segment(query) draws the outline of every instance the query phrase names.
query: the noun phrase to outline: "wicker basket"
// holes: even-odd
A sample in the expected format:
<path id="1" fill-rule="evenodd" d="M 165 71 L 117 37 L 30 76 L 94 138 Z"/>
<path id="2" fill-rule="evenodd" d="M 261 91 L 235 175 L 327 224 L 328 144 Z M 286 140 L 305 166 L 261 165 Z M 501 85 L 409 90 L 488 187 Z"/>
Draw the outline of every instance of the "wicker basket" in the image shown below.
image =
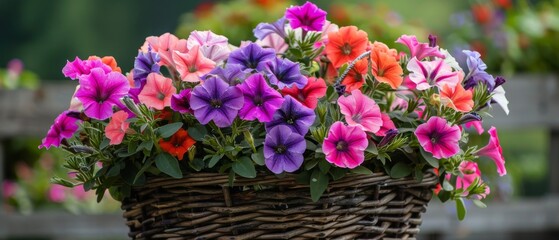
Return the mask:
<path id="1" fill-rule="evenodd" d="M 335 182 L 331 182 L 326 192 L 318 202 L 313 202 L 310 198 L 308 186 L 297 184 L 293 175 L 281 179 L 274 176 L 262 176 L 252 179 L 237 179 L 232 187 L 228 187 L 228 175 L 205 173 L 197 173 L 186 176 L 182 179 L 157 178 L 149 180 L 147 184 L 141 188 L 133 190 L 133 197 L 125 200 L 122 206 L 130 230 L 129 237 L 136 239 L 319 239 L 413 239 L 419 231 L 421 216 L 432 197 L 432 189 L 438 181 L 434 173 L 427 173 L 420 183 L 411 178 L 393 179 L 382 173 L 376 173 L 372 175 L 349 175 Z"/>

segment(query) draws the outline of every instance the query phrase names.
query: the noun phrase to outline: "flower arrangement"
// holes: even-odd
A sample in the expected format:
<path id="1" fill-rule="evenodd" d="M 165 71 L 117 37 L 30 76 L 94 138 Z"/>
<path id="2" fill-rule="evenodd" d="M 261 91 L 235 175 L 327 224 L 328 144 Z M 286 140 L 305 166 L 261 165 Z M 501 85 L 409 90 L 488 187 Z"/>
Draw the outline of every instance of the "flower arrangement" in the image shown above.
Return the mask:
<path id="1" fill-rule="evenodd" d="M 489 128 L 490 141 L 485 147 L 469 146 L 467 127 L 475 127 L 478 134 L 485 132 L 480 122 L 494 102 L 507 109 L 507 102 L 502 85 L 506 80 L 488 74 L 479 53 L 467 50 L 462 53 L 467 59 L 466 66 L 460 66 L 448 52 L 438 46 L 436 37 L 429 36 L 429 43 L 419 42 L 415 36 L 403 35 L 395 41 L 407 47 L 409 51 L 399 52 L 378 41 L 371 42 L 366 33 L 354 26 L 339 26 L 326 20 L 327 13 L 308 1 L 304 5 L 288 7 L 283 17 L 272 23 L 259 23 L 254 30 L 257 42 L 242 42 L 239 47 L 230 45 L 227 38 L 208 31 L 193 31 L 187 39 L 180 39 L 169 33 L 148 37 L 140 49 L 132 70 L 125 76 L 112 57 L 69 60 L 63 70 L 64 75 L 79 82 L 71 108 L 58 116 L 39 148 L 59 147 L 68 151 L 66 167 L 77 174 L 72 181 L 56 177 L 55 182 L 67 186 L 83 185 L 86 190 L 95 190 L 100 200 L 107 189 L 115 199 L 122 200 L 129 195 L 132 187 L 142 185 L 153 175 L 180 178 L 193 172 L 218 172 L 229 176 L 230 185 L 239 178 L 253 178 L 259 175 L 297 175 L 298 181 L 309 184 L 312 200 L 317 201 L 331 182 L 352 174 L 368 174 L 384 172 L 394 178 L 412 177 L 421 181 L 425 172 L 434 169 L 440 177 L 440 188 L 436 190 L 440 199 L 457 201 L 459 219 L 465 216 L 464 198 L 472 199 L 480 207 L 489 190 L 476 163 L 481 157 L 494 160 L 499 175 L 507 174 L 496 128 Z"/>

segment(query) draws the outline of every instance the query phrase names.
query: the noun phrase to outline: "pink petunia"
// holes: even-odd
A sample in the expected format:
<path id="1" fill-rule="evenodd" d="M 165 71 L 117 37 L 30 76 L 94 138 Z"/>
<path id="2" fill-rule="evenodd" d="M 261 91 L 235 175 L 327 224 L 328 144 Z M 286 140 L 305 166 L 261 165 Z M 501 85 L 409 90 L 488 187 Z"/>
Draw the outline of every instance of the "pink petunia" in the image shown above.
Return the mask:
<path id="1" fill-rule="evenodd" d="M 407 69 L 411 72 L 409 78 L 412 82 L 416 84 L 416 90 L 425 90 L 433 86 L 436 86 L 440 88 L 447 84 L 451 87 L 456 86 L 460 81 L 459 77 L 458 72 L 453 72 L 451 67 L 445 63 L 443 59 L 440 59 L 432 61 L 420 61 L 414 57 L 409 61 L 407 65 Z"/>
<path id="2" fill-rule="evenodd" d="M 444 118 L 436 117 L 431 117 L 427 122 L 420 125 L 416 128 L 415 134 L 424 150 L 433 154 L 433 157 L 438 159 L 451 157 L 458 153 L 460 149 L 459 145 L 459 141 L 461 138 L 461 132 L 459 126 L 451 126 Z"/>
<path id="3" fill-rule="evenodd" d="M 327 137 L 324 140 L 322 148 L 326 156 L 327 161 L 339 167 L 352 169 L 362 164 L 364 160 L 364 151 L 368 145 L 367 135 L 362 129 L 356 126 L 346 126 L 341 122 L 337 120 L 331 127 Z"/>
<path id="4" fill-rule="evenodd" d="M 465 190 L 478 178 L 480 182 L 482 181 L 481 176 L 481 172 L 476 162 L 468 161 L 463 161 L 459 166 L 459 170 L 461 175 L 457 177 L 456 182 L 456 188 Z M 488 186 L 486 186 L 485 193 L 479 194 L 479 198 L 484 198 L 489 194 L 490 190 Z M 470 193 L 467 192 L 462 193 L 466 196 Z M 450 174 L 445 177 L 450 180 Z"/>
<path id="5" fill-rule="evenodd" d="M 409 48 L 411 57 L 415 57 L 420 60 L 426 57 L 437 57 L 443 59 L 446 57 L 441 51 L 440 53 L 438 46 L 431 47 L 428 43 L 419 43 L 416 36 L 411 35 L 403 35 L 395 42 L 405 45 Z"/>
<path id="6" fill-rule="evenodd" d="M 261 40 L 257 40 L 255 43 L 264 48 L 270 48 L 274 49 L 277 54 L 283 54 L 288 48 L 288 46 L 285 41 L 282 37 L 274 33 L 272 33 L 265 37 Z"/>
<path id="7" fill-rule="evenodd" d="M 128 117 L 128 113 L 124 112 L 126 111 L 121 110 L 113 114 L 112 118 L 108 124 L 105 128 L 105 134 L 108 139 L 110 139 L 110 144 L 112 145 L 116 145 L 121 143 L 129 126 L 130 123 L 126 121 Z"/>
<path id="8" fill-rule="evenodd" d="M 63 202 L 66 198 L 65 187 L 57 184 L 52 184 L 47 193 L 47 197 L 51 202 L 58 203 Z"/>
<path id="9" fill-rule="evenodd" d="M 172 85 L 172 80 L 156 73 L 150 73 L 147 78 L 146 84 L 138 96 L 140 102 L 148 106 L 159 110 L 163 109 L 171 104 L 171 98 L 174 93 L 176 93 L 176 88 Z"/>
<path id="10" fill-rule="evenodd" d="M 147 37 L 142 49 L 143 52 L 147 52 L 149 47 L 151 47 L 152 51 L 158 53 L 161 58 L 160 65 L 164 65 L 170 67 L 174 67 L 172 56 L 173 52 L 177 51 L 181 53 L 187 53 L 187 40 L 183 39 L 179 39 L 175 36 L 169 33 L 165 33 L 159 37 L 153 36 Z"/>
<path id="11" fill-rule="evenodd" d="M 362 94 L 360 90 L 356 89 L 351 92 L 351 95 L 347 96 L 343 96 L 339 97 L 338 102 L 340 107 L 340 111 L 345 117 L 346 122 L 351 126 L 359 126 L 362 130 L 374 133 L 377 133 L 383 124 L 380 109 L 374 100 Z"/>
<path id="12" fill-rule="evenodd" d="M 484 147 L 480 149 L 477 153 L 478 156 L 483 156 L 491 158 L 494 162 L 497 168 L 497 170 L 500 176 L 504 176 L 507 172 L 505 166 L 505 160 L 503 156 L 502 149 L 497 133 L 496 127 L 492 127 L 487 131 L 490 135 L 489 143 Z"/>
<path id="13" fill-rule="evenodd" d="M 200 77 L 208 73 L 215 68 L 215 62 L 205 57 L 200 50 L 200 46 L 196 45 L 188 51 L 188 53 L 173 52 L 172 57 L 175 64 L 176 69 L 179 73 L 183 81 L 192 82 L 200 82 Z"/>
<path id="14" fill-rule="evenodd" d="M 477 133 L 481 135 L 484 131 L 481 121 L 473 121 L 471 122 L 466 123 L 463 125 L 467 128 L 474 127 L 474 128 L 477 132 Z"/>
<path id="15" fill-rule="evenodd" d="M 392 129 L 396 129 L 396 127 L 395 125 L 388 114 L 382 113 L 381 117 L 382 119 L 382 125 L 380 129 L 375 133 L 375 135 L 380 136 L 385 136 L 387 131 Z"/>

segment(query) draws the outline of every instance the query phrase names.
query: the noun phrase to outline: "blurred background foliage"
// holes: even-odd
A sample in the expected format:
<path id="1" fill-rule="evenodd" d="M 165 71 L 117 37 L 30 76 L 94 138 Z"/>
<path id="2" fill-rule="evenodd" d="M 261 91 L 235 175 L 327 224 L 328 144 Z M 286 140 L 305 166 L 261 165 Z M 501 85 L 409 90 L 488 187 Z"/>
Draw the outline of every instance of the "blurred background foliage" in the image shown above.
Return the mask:
<path id="1" fill-rule="evenodd" d="M 61 0 L 1 0 L 0 5 L 0 66 L 6 66 L 7 70 L 0 70 L 0 95 L 3 89 L 25 88 L 34 89 L 38 87 L 38 79 L 60 81 L 64 79 L 61 70 L 68 58 L 113 55 L 124 72 L 130 70 L 138 50 L 147 36 L 171 32 L 185 39 L 193 29 L 210 30 L 229 37 L 231 44 L 239 44 L 241 40 L 254 40 L 252 30 L 259 22 L 272 22 L 281 17 L 286 7 L 304 1 L 282 0 L 239 0 L 235 1 L 171 0 L 162 1 L 148 0 L 122 1 L 105 0 L 85 1 Z M 328 11 L 328 20 L 341 25 L 355 25 L 369 33 L 369 38 L 405 50 L 394 42 L 401 34 L 415 34 L 420 41 L 426 41 L 429 33 L 438 34 L 440 45 L 452 51 L 469 48 L 480 51 L 492 73 L 539 72 L 557 73 L 559 68 L 556 56 L 559 51 L 559 0 L 538 1 L 488 0 L 455 1 L 423 0 L 420 5 L 413 1 L 376 0 L 372 1 L 346 0 L 316 0 L 317 5 Z M 5 208 L 26 213 L 39 209 L 63 208 L 75 212 L 91 212 L 117 210 L 118 204 L 114 202 L 98 205 L 80 191 L 55 188 L 49 185 L 48 179 L 55 173 L 64 173 L 58 152 L 37 151 L 38 139 L 30 138 L 0 139 L 4 143 L 8 162 L 4 169 L 5 180 L 2 184 L 7 202 Z M 506 178 L 497 178 L 494 165 L 489 161 L 482 162 L 483 171 L 488 175 L 494 198 L 504 200 L 511 196 L 543 196 L 548 189 L 547 156 L 549 141 L 546 129 L 524 129 L 520 130 L 499 130 L 509 173 Z M 23 62 L 20 72 L 10 64 L 15 57 Z M 487 141 L 488 137 L 484 135 L 475 138 L 483 146 Z"/>

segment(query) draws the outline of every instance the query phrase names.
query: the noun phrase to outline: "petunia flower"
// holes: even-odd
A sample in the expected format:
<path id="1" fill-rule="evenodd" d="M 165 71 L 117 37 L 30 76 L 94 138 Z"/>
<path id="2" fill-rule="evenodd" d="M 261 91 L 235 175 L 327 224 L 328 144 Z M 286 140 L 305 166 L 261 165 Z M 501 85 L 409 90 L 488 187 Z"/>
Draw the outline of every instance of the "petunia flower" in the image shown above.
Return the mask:
<path id="1" fill-rule="evenodd" d="M 366 96 L 359 90 L 353 90 L 349 96 L 340 96 L 338 99 L 338 104 L 340 108 L 340 111 L 345 117 L 346 122 L 351 126 L 356 126 L 360 128 L 365 131 L 373 133 L 377 133 L 383 124 L 381 113 L 379 107 L 374 100 Z"/>
<path id="2" fill-rule="evenodd" d="M 342 122 L 338 121 L 331 126 L 327 136 L 324 140 L 322 147 L 324 153 L 327 161 L 339 167 L 352 169 L 362 164 L 364 160 L 364 152 L 368 145 L 367 135 L 362 129 L 356 126 L 345 126 Z"/>
<path id="3" fill-rule="evenodd" d="M 285 17 L 289 22 L 292 29 L 302 28 L 305 31 L 321 31 L 323 27 L 326 20 L 326 12 L 318 7 L 314 4 L 308 1 L 301 6 L 293 6 L 287 9 L 285 13 Z"/>
<path id="4" fill-rule="evenodd" d="M 172 54 L 172 58 L 175 64 L 175 68 L 180 75 L 183 81 L 192 82 L 199 82 L 201 77 L 215 68 L 215 62 L 203 56 L 200 50 L 199 51 L 200 46 L 196 45 L 186 53 L 174 52 Z"/>
<path id="5" fill-rule="evenodd" d="M 402 84 L 403 80 L 403 70 L 399 63 L 394 56 L 392 52 L 388 52 L 388 48 L 378 47 L 374 47 L 371 52 L 371 67 L 372 73 L 376 80 L 383 83 L 390 85 L 392 89 L 396 89 Z"/>
<path id="6" fill-rule="evenodd" d="M 257 73 L 250 76 L 241 84 L 237 87 L 243 92 L 244 100 L 244 104 L 239 113 L 239 117 L 244 120 L 253 120 L 258 119 L 259 122 L 267 122 L 271 121 L 275 111 L 281 107 L 284 99 L 279 92 L 269 86 L 268 85 L 262 74 Z"/>
<path id="7" fill-rule="evenodd" d="M 104 120 L 110 117 L 113 113 L 113 106 L 120 105 L 120 98 L 124 97 L 129 92 L 130 86 L 125 76 L 117 72 L 106 73 L 102 68 L 94 68 L 89 75 L 81 75 L 79 78 L 80 87 L 76 93 L 76 98 L 82 102 L 85 114 L 89 117 L 100 120 Z"/>
<path id="8" fill-rule="evenodd" d="M 279 174 L 283 172 L 294 172 L 300 168 L 304 159 L 303 154 L 306 148 L 306 143 L 304 137 L 292 131 L 288 126 L 279 125 L 274 127 L 267 132 L 264 144 L 264 153 L 265 163 L 268 169 L 274 173 Z"/>
<path id="9" fill-rule="evenodd" d="M 190 105 L 191 89 L 186 88 L 188 89 L 183 89 L 180 93 L 176 94 L 174 94 L 171 98 L 171 109 L 172 109 L 183 114 L 188 113 L 193 113 L 192 108 L 191 110 Z"/>
<path id="10" fill-rule="evenodd" d="M 307 78 L 302 75 L 300 71 L 299 64 L 291 61 L 288 59 L 275 58 L 265 64 L 266 68 L 267 75 L 270 83 L 277 86 L 281 89 L 285 87 L 290 87 L 295 85 L 299 88 L 303 88 L 307 83 Z"/>
<path id="11" fill-rule="evenodd" d="M 88 60 L 101 60 L 102 63 L 110 67 L 112 71 L 122 73 L 122 71 L 120 67 L 119 68 L 115 58 L 112 56 L 105 56 L 101 58 L 97 56 L 90 56 L 89 55 Z"/>
<path id="12" fill-rule="evenodd" d="M 255 43 L 264 48 L 269 48 L 274 50 L 278 54 L 283 54 L 288 48 L 289 47 L 283 38 L 276 34 L 269 34 L 261 40 L 257 40 Z"/>
<path id="13" fill-rule="evenodd" d="M 113 114 L 108 124 L 105 128 L 105 135 L 110 141 L 109 145 L 110 144 L 112 145 L 116 145 L 121 144 L 126 132 L 129 128 L 129 126 L 130 122 L 127 122 L 128 115 L 129 114 L 122 110 Z"/>
<path id="14" fill-rule="evenodd" d="M 440 90 L 441 102 L 447 106 L 456 110 L 460 112 L 470 112 L 473 108 L 474 104 L 473 97 L 473 92 L 470 90 L 465 90 L 461 84 L 457 84 L 453 87 L 445 84 Z"/>
<path id="15" fill-rule="evenodd" d="M 459 145 L 459 141 L 461 138 L 461 132 L 459 126 L 451 126 L 444 118 L 438 117 L 431 117 L 427 122 L 418 126 L 414 133 L 423 149 L 428 152 L 433 154 L 433 157 L 438 159 L 451 157 L 458 153 L 460 149 Z"/>
<path id="16" fill-rule="evenodd" d="M 63 67 L 62 71 L 65 77 L 71 78 L 72 80 L 76 80 L 81 76 L 90 74 L 92 69 L 97 68 L 102 69 L 104 73 L 109 73 L 113 70 L 108 66 L 98 59 L 90 60 L 82 60 L 79 58 L 77 56 L 73 62 L 67 61 L 67 64 Z"/>
<path id="17" fill-rule="evenodd" d="M 419 43 L 416 36 L 411 35 L 403 35 L 397 39 L 396 43 L 400 43 L 407 46 L 410 51 L 410 58 L 414 57 L 421 60 L 427 57 L 437 57 L 442 59 L 446 58 L 444 54 L 440 52 L 438 46 L 432 47 L 427 43 Z"/>
<path id="18" fill-rule="evenodd" d="M 505 164 L 505 160 L 502 152 L 502 148 L 498 137 L 496 127 L 492 127 L 487 131 L 490 135 L 489 143 L 484 147 L 477 151 L 477 156 L 483 156 L 488 157 L 492 159 L 497 167 L 497 171 L 501 177 L 507 174 Z"/>
<path id="19" fill-rule="evenodd" d="M 187 46 L 187 41 L 184 39 L 178 39 L 176 36 L 169 33 L 165 33 L 158 37 L 154 36 L 147 37 L 145 42 L 141 49 L 142 51 L 147 52 L 150 47 L 154 52 L 158 53 L 161 58 L 160 65 L 162 65 L 174 68 L 174 64 L 172 56 L 173 52 L 177 51 L 181 53 L 185 53 L 188 51 Z"/>
<path id="20" fill-rule="evenodd" d="M 204 81 L 204 83 L 195 87 L 192 92 L 190 99 L 190 105 L 194 112 L 194 115 L 202 125 L 208 124 L 212 120 L 217 126 L 222 128 L 230 126 L 244 103 L 242 91 L 238 87 L 230 86 L 224 81 L 216 77 L 210 77 Z"/>
<path id="21" fill-rule="evenodd" d="M 386 135 L 388 131 L 392 130 L 397 129 L 394 123 L 391 119 L 389 115 L 385 113 L 381 113 L 382 125 L 379 130 L 374 134 L 377 136 L 384 136 Z"/>
<path id="22" fill-rule="evenodd" d="M 42 143 L 39 147 L 39 149 L 44 147 L 44 148 L 48 149 L 53 146 L 55 147 L 59 147 L 62 140 L 67 139 L 72 137 L 74 133 L 78 130 L 78 122 L 82 122 L 79 119 L 68 116 L 69 111 L 64 111 L 55 119 L 53 124 L 47 133 L 46 137 L 42 139 Z"/>
<path id="23" fill-rule="evenodd" d="M 224 68 L 220 66 L 217 67 L 205 75 L 201 77 L 204 80 L 213 77 L 217 77 L 226 82 L 230 85 L 233 86 L 243 82 L 247 77 L 247 76 L 251 74 L 247 71 L 243 71 L 242 67 L 238 65 L 228 64 Z"/>
<path id="24" fill-rule="evenodd" d="M 272 34 L 276 34 L 278 36 L 282 39 L 286 39 L 286 34 L 285 29 L 286 21 L 285 17 L 282 17 L 275 22 L 270 24 L 271 23 L 259 23 L 253 31 L 255 37 L 260 40 L 264 40 L 267 37 Z"/>
<path id="25" fill-rule="evenodd" d="M 400 57 L 397 50 L 389 48 L 387 45 L 381 42 L 374 41 L 373 43 L 369 43 L 369 46 L 371 50 L 372 51 L 389 55 L 391 57 L 392 57 L 398 61 Z"/>
<path id="26" fill-rule="evenodd" d="M 316 116 L 313 110 L 309 108 L 304 106 L 296 100 L 290 96 L 285 96 L 285 100 L 280 108 L 275 113 L 272 120 L 265 125 L 267 131 L 278 125 L 284 125 L 289 127 L 293 131 L 299 134 L 304 136 L 308 131 L 310 127 L 313 123 L 316 117 Z"/>
<path id="27" fill-rule="evenodd" d="M 472 161 L 462 161 L 458 168 L 460 172 L 460 176 L 457 176 L 456 183 L 456 189 L 462 189 L 466 190 L 477 178 L 482 184 L 481 173 L 477 163 Z M 488 186 L 486 186 L 485 192 L 478 195 L 479 198 L 484 198 L 488 195 L 490 190 Z M 469 192 L 466 191 L 462 194 L 465 196 L 469 195 Z M 450 175 L 447 175 L 447 179 L 450 179 Z"/>
<path id="28" fill-rule="evenodd" d="M 166 107 L 170 106 L 171 102 L 171 98 L 174 93 L 176 93 L 176 88 L 172 85 L 172 80 L 161 75 L 156 73 L 150 73 L 147 77 L 146 84 L 138 96 L 139 101 L 147 106 L 158 110 L 162 110 Z"/>
<path id="29" fill-rule="evenodd" d="M 467 67 L 469 71 L 464 81 L 464 86 L 466 89 L 470 89 L 478 85 L 479 81 L 487 85 L 489 92 L 493 92 L 495 85 L 495 79 L 491 75 L 486 72 L 487 66 L 483 61 L 480 54 L 476 51 L 464 50 L 462 51 L 466 57 L 466 61 Z"/>
<path id="30" fill-rule="evenodd" d="M 321 78 L 309 77 L 307 83 L 303 89 L 299 89 L 297 86 L 293 86 L 290 88 L 283 88 L 281 91 L 284 96 L 289 95 L 301 103 L 308 108 L 315 109 L 318 103 L 318 99 L 319 99 L 325 96 L 327 88 L 325 81 Z"/>
<path id="31" fill-rule="evenodd" d="M 227 61 L 227 64 L 236 65 L 240 66 L 242 70 L 252 70 L 263 71 L 266 67 L 266 63 L 267 63 L 275 59 L 276 57 L 274 50 L 267 48 L 263 48 L 258 45 L 254 43 L 250 43 L 245 46 L 239 48 L 231 52 Z"/>
<path id="32" fill-rule="evenodd" d="M 362 59 L 358 61 L 357 62 L 344 78 L 341 83 L 346 87 L 345 90 L 348 93 L 354 90 L 358 90 L 362 87 L 365 82 L 365 75 L 367 74 L 368 68 L 368 60 L 366 59 Z"/>
<path id="33" fill-rule="evenodd" d="M 199 48 L 203 56 L 217 63 L 221 63 L 228 58 L 231 51 L 229 47 L 228 40 L 225 36 L 219 35 L 214 33 L 210 31 L 198 31 L 194 30 L 196 31 L 192 31 L 187 40 L 187 47 L 189 51 L 195 46 L 199 46 Z"/>
<path id="34" fill-rule="evenodd" d="M 443 59 L 440 59 L 432 61 L 420 61 L 414 57 L 407 63 L 407 68 L 410 72 L 409 79 L 416 84 L 416 90 L 425 90 L 433 86 L 438 86 L 436 87 L 442 88 L 443 85 L 447 84 L 452 87 L 456 86 L 460 81 L 460 79 L 457 72 L 453 72 L 451 67 L 444 63 Z"/>
<path id="35" fill-rule="evenodd" d="M 332 32 L 328 33 L 328 44 L 326 44 L 325 52 L 335 68 L 339 68 L 344 64 L 352 61 L 356 58 L 361 54 L 365 52 L 367 47 L 368 42 L 367 33 L 361 30 L 359 30 L 354 26 L 341 27 L 338 32 Z"/>
<path id="36" fill-rule="evenodd" d="M 150 49 L 146 52 L 138 51 L 138 54 L 134 62 L 134 68 L 132 71 L 134 83 L 134 87 L 138 88 L 145 83 L 147 76 L 151 73 L 160 73 L 160 67 L 159 63 L 160 59 L 159 55 Z"/>
<path id="37" fill-rule="evenodd" d="M 493 90 L 492 101 L 496 102 L 504 111 L 507 115 L 509 114 L 509 110 L 508 105 L 509 102 L 506 97 L 505 94 L 506 93 L 503 87 L 502 86 L 498 86 Z"/>
<path id="38" fill-rule="evenodd" d="M 186 130 L 180 128 L 169 140 L 159 139 L 159 145 L 163 151 L 168 153 L 173 156 L 177 157 L 178 160 L 182 160 L 185 153 L 197 142 L 192 138 L 191 138 Z"/>

